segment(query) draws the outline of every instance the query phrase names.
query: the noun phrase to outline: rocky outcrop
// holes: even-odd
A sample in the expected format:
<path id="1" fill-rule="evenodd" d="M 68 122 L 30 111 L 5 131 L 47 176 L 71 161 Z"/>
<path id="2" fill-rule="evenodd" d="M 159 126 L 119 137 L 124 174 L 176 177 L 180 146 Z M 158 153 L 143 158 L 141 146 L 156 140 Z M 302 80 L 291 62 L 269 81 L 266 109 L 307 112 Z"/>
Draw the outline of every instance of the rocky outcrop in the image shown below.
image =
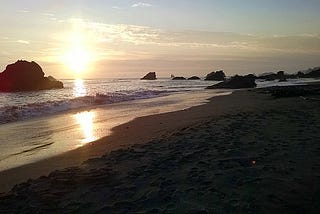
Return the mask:
<path id="1" fill-rule="evenodd" d="M 212 72 L 207 75 L 205 79 L 205 80 L 220 81 L 224 81 L 226 76 L 224 72 L 222 71 L 224 70 L 219 70 L 221 71 Z"/>
<path id="2" fill-rule="evenodd" d="M 320 68 L 318 67 L 303 71 L 299 71 L 298 73 L 294 74 L 287 74 L 283 71 L 280 71 L 276 73 L 268 73 L 262 74 L 257 77 L 257 79 L 261 79 L 267 81 L 271 81 L 278 80 L 281 82 L 286 81 L 287 79 L 306 78 L 320 78 Z"/>
<path id="3" fill-rule="evenodd" d="M 229 79 L 217 84 L 207 87 L 207 89 L 221 89 L 225 88 L 230 89 L 251 88 L 252 88 L 256 87 L 255 78 L 256 78 L 255 75 L 251 74 L 244 76 L 235 75 Z"/>
<path id="4" fill-rule="evenodd" d="M 187 79 L 189 80 L 199 80 L 201 79 L 197 76 L 193 76 L 189 78 Z"/>
<path id="5" fill-rule="evenodd" d="M 258 79 L 262 79 L 266 81 L 280 80 L 285 79 L 288 77 L 290 77 L 283 72 L 285 71 L 279 71 L 276 73 L 268 73 L 262 74 L 256 78 Z"/>
<path id="6" fill-rule="evenodd" d="M 173 77 L 172 80 L 186 80 L 186 78 L 184 77 Z"/>
<path id="7" fill-rule="evenodd" d="M 287 82 L 287 80 L 284 76 L 283 78 L 279 79 L 279 82 Z"/>
<path id="8" fill-rule="evenodd" d="M 303 78 L 320 78 L 320 68 L 318 67 L 313 69 L 312 69 L 305 73 L 302 77 Z"/>
<path id="9" fill-rule="evenodd" d="M 149 73 L 145 75 L 145 76 L 140 79 L 142 80 L 156 80 L 157 78 L 156 77 L 156 73 L 154 72 L 149 72 Z"/>
<path id="10" fill-rule="evenodd" d="M 297 74 L 298 79 L 299 78 L 303 78 L 305 74 L 301 71 L 300 70 Z"/>
<path id="11" fill-rule="evenodd" d="M 45 78 L 45 74 L 40 66 L 34 61 L 30 62 L 23 60 L 19 60 L 12 64 L 6 66 L 6 68 L 0 75 L 0 92 L 4 92 L 27 91 L 40 90 L 60 88 L 63 88 L 63 83 L 57 80 L 50 76 Z"/>
<path id="12" fill-rule="evenodd" d="M 305 71 L 300 71 L 296 74 L 291 75 L 288 77 L 288 75 L 286 75 L 286 78 L 316 78 L 320 78 L 320 67 L 314 67 L 316 68 L 311 68 Z"/>

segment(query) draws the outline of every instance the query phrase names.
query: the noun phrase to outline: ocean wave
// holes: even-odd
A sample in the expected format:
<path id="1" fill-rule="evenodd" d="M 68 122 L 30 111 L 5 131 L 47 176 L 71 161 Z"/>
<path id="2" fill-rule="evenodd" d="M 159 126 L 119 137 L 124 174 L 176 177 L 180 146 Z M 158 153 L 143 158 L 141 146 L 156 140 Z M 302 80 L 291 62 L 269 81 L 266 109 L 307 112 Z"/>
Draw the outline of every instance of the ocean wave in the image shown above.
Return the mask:
<path id="1" fill-rule="evenodd" d="M 86 107 L 89 108 L 101 105 L 116 103 L 134 100 L 151 98 L 168 95 L 168 93 L 172 93 L 172 91 L 143 90 L 142 90 L 140 91 L 120 91 L 112 93 L 98 93 L 94 96 L 86 96 L 60 101 L 51 101 L 35 103 L 26 104 L 17 106 L 5 106 L 0 108 L 0 124 L 3 124 L 16 121 L 42 116 L 48 115 L 61 112 L 70 110 L 74 110 Z"/>

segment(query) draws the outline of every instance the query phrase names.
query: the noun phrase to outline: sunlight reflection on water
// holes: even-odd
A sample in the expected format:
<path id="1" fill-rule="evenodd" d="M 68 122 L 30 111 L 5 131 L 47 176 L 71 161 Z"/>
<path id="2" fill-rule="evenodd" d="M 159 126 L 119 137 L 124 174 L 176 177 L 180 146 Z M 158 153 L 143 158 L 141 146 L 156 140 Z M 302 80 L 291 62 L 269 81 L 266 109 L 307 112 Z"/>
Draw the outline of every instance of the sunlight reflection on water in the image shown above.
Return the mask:
<path id="1" fill-rule="evenodd" d="M 87 95 L 87 91 L 84 85 L 84 83 L 82 79 L 76 79 L 74 82 L 74 88 L 73 95 L 76 97 L 86 96 Z"/>
<path id="2" fill-rule="evenodd" d="M 94 112 L 83 112 L 75 114 L 75 117 L 77 121 L 80 126 L 83 133 L 83 138 L 81 142 L 82 143 L 81 147 L 82 146 L 85 144 L 93 141 L 97 139 L 96 138 L 94 134 L 94 121 L 95 116 Z"/>

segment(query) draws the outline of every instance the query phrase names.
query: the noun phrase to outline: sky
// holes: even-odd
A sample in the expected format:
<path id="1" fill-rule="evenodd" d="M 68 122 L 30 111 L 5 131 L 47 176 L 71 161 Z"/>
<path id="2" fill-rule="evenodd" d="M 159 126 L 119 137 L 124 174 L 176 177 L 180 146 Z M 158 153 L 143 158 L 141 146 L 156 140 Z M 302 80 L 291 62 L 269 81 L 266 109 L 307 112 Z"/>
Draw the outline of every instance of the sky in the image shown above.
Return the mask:
<path id="1" fill-rule="evenodd" d="M 14 0 L 2 0 L 0 11 L 0 71 L 4 70 L 6 65 L 14 62 L 19 59 L 38 62 L 47 75 L 52 75 L 58 78 L 115 78 L 140 77 L 150 71 L 155 71 L 159 77 L 168 77 L 172 74 L 186 77 L 194 75 L 203 76 L 212 71 L 223 69 L 228 75 L 254 73 L 258 74 L 282 70 L 291 73 L 320 65 L 320 0 L 196 0 L 50 0 L 30 0 L 26 1 Z"/>

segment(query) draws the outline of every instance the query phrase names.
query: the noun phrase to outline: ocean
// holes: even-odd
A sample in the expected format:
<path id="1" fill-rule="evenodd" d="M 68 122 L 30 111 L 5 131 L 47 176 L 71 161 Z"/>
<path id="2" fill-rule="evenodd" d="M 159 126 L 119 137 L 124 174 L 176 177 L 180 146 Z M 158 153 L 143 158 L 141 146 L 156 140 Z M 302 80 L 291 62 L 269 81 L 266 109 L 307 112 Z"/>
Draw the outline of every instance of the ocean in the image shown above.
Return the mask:
<path id="1" fill-rule="evenodd" d="M 75 80 L 62 80 L 65 87 L 61 89 L 32 92 L 0 93 L 0 171 L 8 169 L 54 156 L 80 147 L 105 136 L 110 135 L 112 128 L 138 117 L 167 112 L 181 110 L 205 103 L 210 97 L 230 94 L 232 90 L 205 90 L 205 87 L 217 83 L 213 81 L 193 80 L 180 80 L 160 79 L 153 81 L 148 81 L 136 79 L 112 79 L 84 80 L 79 79 Z M 275 81 L 267 82 L 257 81 L 258 87 L 265 87 L 275 85 L 285 85 L 300 84 L 307 81 L 315 81 L 311 80 L 289 80 L 289 82 L 279 83 Z"/>
<path id="2" fill-rule="evenodd" d="M 66 152 L 110 134 L 110 130 L 116 126 L 129 121 L 136 117 L 165 112 L 179 110 L 196 105 L 211 95 L 199 94 L 193 98 L 186 97 L 198 92 L 203 92 L 206 86 L 213 84 L 212 82 L 194 80 L 190 81 L 175 81 L 168 79 L 160 79 L 153 81 L 148 81 L 136 79 L 110 79 L 88 80 L 75 79 L 77 80 L 62 80 L 65 85 L 62 89 L 27 92 L 5 93 L 0 93 L 0 171 L 36 161 Z"/>
<path id="3" fill-rule="evenodd" d="M 7 93 L 0 93 L 0 123 L 2 124 L 56 113 L 83 108 L 89 109 L 97 106 L 133 100 L 144 99 L 168 95 L 176 92 L 202 90 L 213 82 L 201 81 L 173 81 L 166 79 L 162 79 L 154 81 L 143 81 L 136 79 L 113 79 L 91 80 L 84 80 L 79 79 L 75 80 L 63 80 L 64 85 L 63 89 L 41 91 L 29 92 Z"/>

